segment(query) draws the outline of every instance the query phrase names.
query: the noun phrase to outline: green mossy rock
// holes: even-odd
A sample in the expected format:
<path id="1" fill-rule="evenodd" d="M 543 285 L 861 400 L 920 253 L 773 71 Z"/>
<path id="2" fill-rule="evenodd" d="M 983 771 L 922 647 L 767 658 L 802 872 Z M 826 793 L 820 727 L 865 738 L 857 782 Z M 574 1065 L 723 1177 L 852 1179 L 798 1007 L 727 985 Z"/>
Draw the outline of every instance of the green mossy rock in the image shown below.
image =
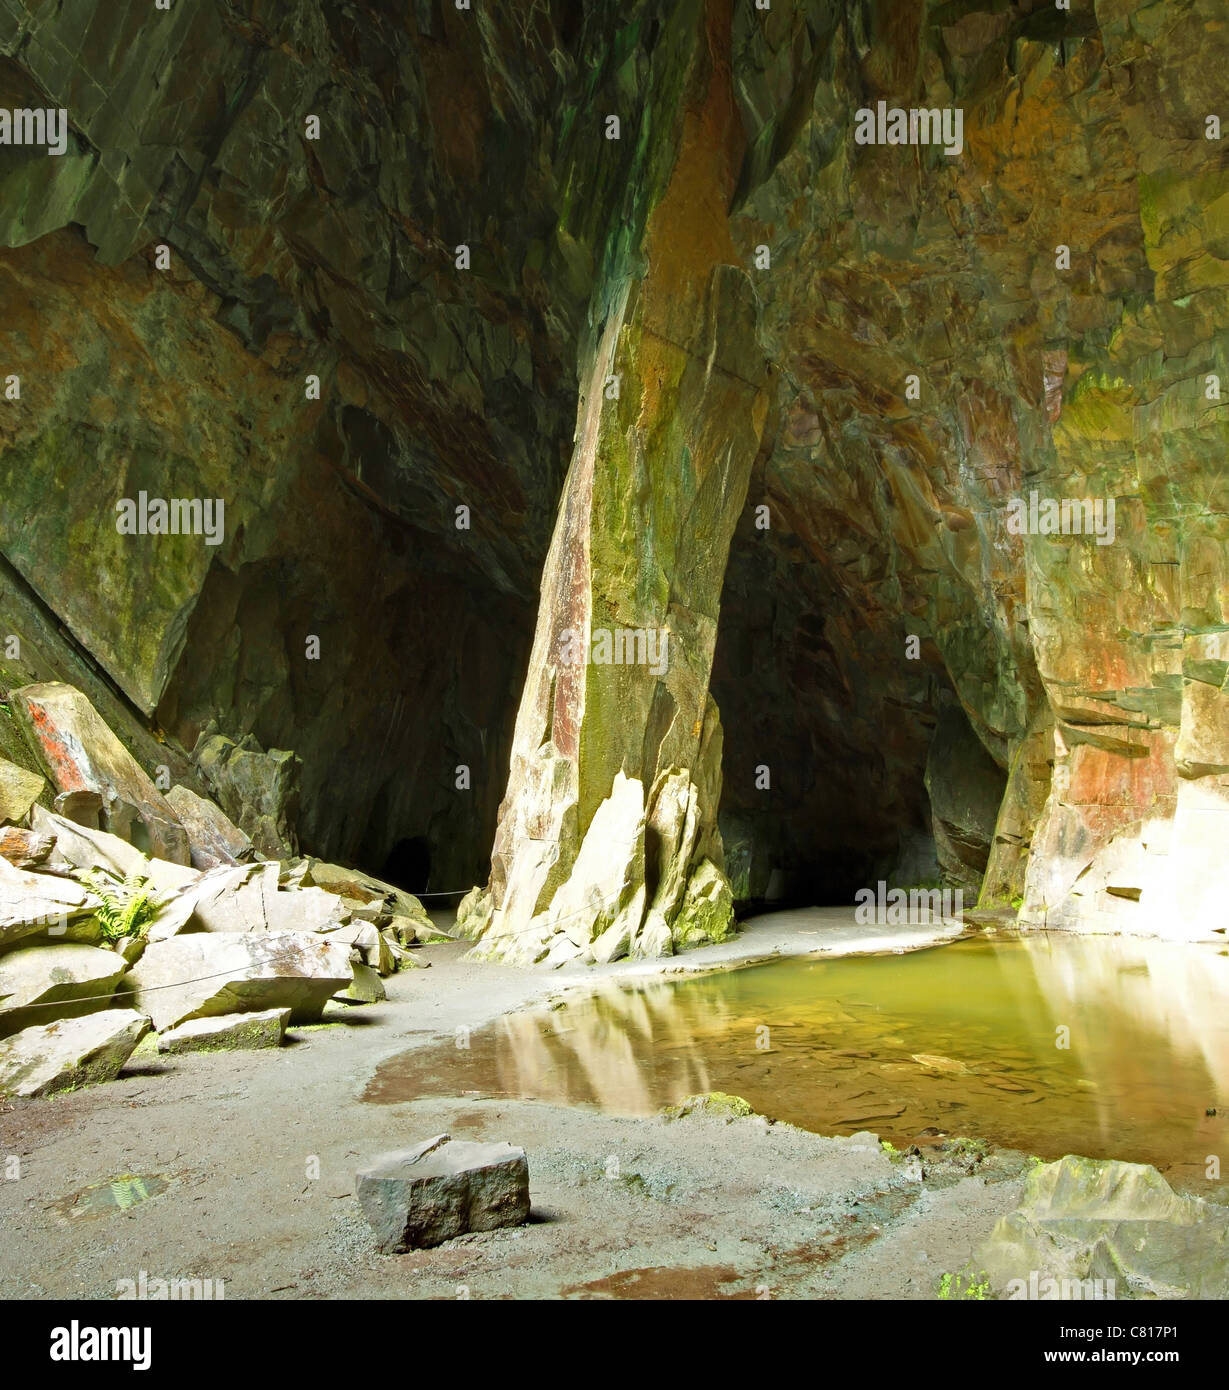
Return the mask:
<path id="1" fill-rule="evenodd" d="M 757 1113 L 745 1099 L 728 1093 L 716 1091 L 688 1097 L 677 1105 L 663 1109 L 662 1116 L 670 1121 L 697 1115 L 723 1119 L 728 1123 L 736 1119 L 754 1117 Z"/>

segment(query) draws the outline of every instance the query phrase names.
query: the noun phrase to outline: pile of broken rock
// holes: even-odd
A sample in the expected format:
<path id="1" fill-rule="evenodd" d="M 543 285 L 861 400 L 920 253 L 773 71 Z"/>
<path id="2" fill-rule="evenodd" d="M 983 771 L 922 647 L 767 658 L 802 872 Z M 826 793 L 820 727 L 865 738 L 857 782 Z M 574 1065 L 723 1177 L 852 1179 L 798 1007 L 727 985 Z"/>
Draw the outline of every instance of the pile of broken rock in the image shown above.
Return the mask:
<path id="1" fill-rule="evenodd" d="M 29 748 L 25 767 L 0 757 L 0 1097 L 41 1095 L 115 1077 L 146 1033 L 157 1031 L 159 1052 L 278 1045 L 288 1024 L 317 1021 L 332 998 L 368 1003 L 384 997 L 383 976 L 414 964 L 409 946 L 438 935 L 418 899 L 368 875 L 306 857 L 267 860 L 215 803 L 183 784 L 162 793 L 78 689 L 48 682 L 11 691 L 6 712 Z"/>

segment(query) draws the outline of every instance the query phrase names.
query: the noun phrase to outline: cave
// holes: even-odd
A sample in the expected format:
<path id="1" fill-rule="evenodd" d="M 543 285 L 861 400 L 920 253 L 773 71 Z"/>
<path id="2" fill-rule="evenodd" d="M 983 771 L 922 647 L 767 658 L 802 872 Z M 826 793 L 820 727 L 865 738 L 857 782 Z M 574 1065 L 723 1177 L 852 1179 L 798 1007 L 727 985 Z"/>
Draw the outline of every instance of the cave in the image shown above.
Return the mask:
<path id="1" fill-rule="evenodd" d="M 425 894 L 430 882 L 431 854 L 429 842 L 424 836 L 399 839 L 389 852 L 382 868 L 382 877 L 394 885 L 414 894 Z"/>
<path id="2" fill-rule="evenodd" d="M 1229 756 L 1229 138 L 1221 134 L 1229 27 L 1221 0 L 589 0 L 459 0 L 113 1 L 104 8 L 26 1 L 0 6 L 0 995 L 0 1153 L 25 1154 L 24 1103 L 85 1085 L 167 1081 L 204 1152 L 230 1113 L 181 1080 L 208 1050 L 252 1083 L 251 1113 L 301 1120 L 247 1062 L 291 1039 L 331 1100 L 308 1145 L 339 1195 L 343 1128 L 386 1152 L 354 1189 L 397 1183 L 389 1153 L 447 1179 L 447 1144 L 502 1140 L 491 1106 L 553 1152 L 549 1206 L 578 1221 L 590 1146 L 630 1198 L 672 1203 L 667 1125 L 712 1124 L 710 1157 L 746 1176 L 748 1125 L 782 1119 L 800 1174 L 864 1148 L 877 1232 L 907 1230 L 928 1174 L 1004 1222 L 1056 1279 L 1113 1276 L 1066 1229 L 1046 1246 L 1042 1193 L 1122 1191 L 1159 1220 L 1219 1231 L 1229 1200 L 1214 1159 L 1229 1139 L 1224 1012 Z M 814 1270 L 785 1256 L 787 1293 L 825 1298 L 819 1264 L 832 1258 L 841 1298 L 878 1296 L 829 1227 L 774 1225 L 793 1197 L 754 1197 L 755 1267 L 668 1243 L 637 1207 L 634 1269 L 609 1223 L 586 1264 L 570 1234 L 527 1279 L 528 1297 L 668 1297 L 667 1275 L 703 1299 L 760 1295 L 779 1251 L 823 1246 Z M 295 1297 L 454 1297 L 444 1258 L 424 1253 L 424 1293 L 404 1294 L 405 1264 L 342 1277 L 341 1241 L 312 1207 L 305 1253 L 281 1186 L 252 1186 L 248 1217 L 312 1268 Z M 169 1200 L 152 1138 L 132 1168 L 102 1137 L 111 1171 L 75 1195 L 34 1187 L 42 1203 Z M 8 1055 L 121 1011 L 137 1016 L 36 1086 Z M 1002 1235 L 944 1288 L 1005 1290 L 1017 1283 Z M 1190 1237 L 1183 1297 L 1229 1297 L 1222 1264 Z M 383 1197 L 364 1207 L 385 1256 L 436 1249 L 381 1230 Z M 248 1252 L 242 1293 L 265 1297 L 272 1278 Z M 831 1191 L 809 1189 L 792 1215 L 836 1212 Z M 736 1208 L 738 1182 L 688 1171 Z M 1130 1287 L 1178 1297 L 1151 1265 Z M 429 1146 L 407 1160 L 394 1112 Z M 1124 1283 L 1135 1256 L 1102 1232 Z M 22 1225 L 51 1269 L 56 1237 Z"/>

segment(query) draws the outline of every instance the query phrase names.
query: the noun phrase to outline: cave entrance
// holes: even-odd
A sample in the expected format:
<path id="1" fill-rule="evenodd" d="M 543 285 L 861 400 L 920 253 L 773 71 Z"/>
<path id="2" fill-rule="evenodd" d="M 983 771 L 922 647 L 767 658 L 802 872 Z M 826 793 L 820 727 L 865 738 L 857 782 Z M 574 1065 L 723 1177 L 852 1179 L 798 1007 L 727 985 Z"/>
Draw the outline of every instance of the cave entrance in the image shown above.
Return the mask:
<path id="1" fill-rule="evenodd" d="M 769 532 L 758 531 L 749 505 L 735 534 L 724 579 L 710 687 L 723 723 L 722 784 L 718 819 L 729 880 L 740 912 L 790 906 L 849 905 L 860 889 L 875 889 L 880 880 L 903 886 L 959 884 L 974 901 L 990 854 L 1006 777 L 968 720 L 936 644 L 930 641 L 915 661 L 906 655 L 909 624 L 894 607 L 868 597 L 828 555 L 825 542 L 838 550 L 839 527 L 805 540 L 783 521 Z M 880 570 L 893 574 L 889 539 Z"/>
<path id="2" fill-rule="evenodd" d="M 413 894 L 423 893 L 428 887 L 431 863 L 431 850 L 428 840 L 423 836 L 399 839 L 393 846 L 384 862 L 381 877 L 393 885 Z"/>

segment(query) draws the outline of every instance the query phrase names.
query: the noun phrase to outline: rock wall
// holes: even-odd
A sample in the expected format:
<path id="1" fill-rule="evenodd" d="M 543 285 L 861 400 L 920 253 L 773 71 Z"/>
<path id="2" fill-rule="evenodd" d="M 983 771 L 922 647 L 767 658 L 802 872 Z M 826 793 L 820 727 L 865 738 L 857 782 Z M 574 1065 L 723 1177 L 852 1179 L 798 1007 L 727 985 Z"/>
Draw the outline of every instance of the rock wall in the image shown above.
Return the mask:
<path id="1" fill-rule="evenodd" d="M 294 2 L 245 14 L 224 3 L 177 5 L 165 13 L 140 0 L 82 9 L 49 3 L 0 4 L 0 105 L 68 109 L 68 152 L 0 147 L 0 361 L 22 384 L 0 415 L 0 551 L 69 641 L 57 658 L 10 604 L 2 630 L 24 639 L 25 657 L 5 655 L 9 686 L 53 673 L 83 685 L 97 672 L 125 740 L 182 763 L 206 727 L 298 753 L 303 765 L 299 835 L 315 851 L 380 865 L 399 840 L 427 841 L 432 887 L 471 883 L 486 860 L 508 759 L 515 702 L 533 630 L 533 600 L 568 454 L 577 338 L 609 209 L 622 195 L 618 159 L 586 181 L 574 176 L 567 132 L 587 106 L 592 52 L 609 48 L 616 6 L 584 20 L 462 14 L 450 6 Z M 118 535 L 114 505 L 140 495 L 223 500 L 223 538 Z"/>
<path id="2" fill-rule="evenodd" d="M 20 396 L 0 401 L 0 612 L 7 686 L 58 678 L 80 686 L 142 764 L 209 791 L 190 759 L 203 732 L 297 755 L 301 768 L 296 832 L 305 849 L 373 867 L 414 856 L 431 889 L 485 881 L 464 915 L 489 952 L 521 959 L 670 949 L 728 926 L 731 898 L 843 899 L 875 878 L 958 883 L 1033 925 L 1205 936 L 1218 922 L 1229 799 L 1226 408 L 1229 151 L 1217 125 L 1229 39 L 1216 0 L 1104 0 L 1061 12 L 1046 0 L 751 5 L 683 0 L 501 7 L 298 0 L 241 14 L 231 5 L 0 3 L 0 107 L 66 107 L 71 123 L 65 155 L 0 145 L 0 377 L 21 376 Z M 117 533 L 115 502 L 141 494 L 225 500 L 220 541 Z M 878 104 L 962 111 L 961 146 L 857 143 L 855 112 Z M 1114 503 L 1114 540 L 1013 530 L 1013 505 L 1032 496 Z M 668 635 L 667 659 L 604 660 L 603 634 L 623 643 Z"/>
<path id="3" fill-rule="evenodd" d="M 721 845 L 717 825 L 721 729 L 708 690 L 725 563 L 768 411 L 765 364 L 755 353 L 756 305 L 750 282 L 736 259 L 724 222 L 742 147 L 730 83 L 728 25 L 715 5 L 679 6 L 646 74 L 641 122 L 657 132 L 638 171 L 646 212 L 629 251 L 607 265 L 609 308 L 582 388 L 574 454 L 543 579 L 537 631 L 514 741 L 512 767 L 493 855 L 489 897 L 476 924 L 484 954 L 525 961 L 668 953 L 683 938 L 723 936 L 733 912 L 727 891 L 713 921 L 706 883 L 721 898 Z"/>
<path id="4" fill-rule="evenodd" d="M 727 728 L 726 799 L 761 887 L 773 865 L 833 881 L 824 861 L 852 852 L 864 883 L 892 859 L 917 873 L 917 828 L 929 818 L 941 861 L 951 829 L 920 794 L 924 766 L 933 792 L 941 713 L 952 695 L 1007 781 L 982 901 L 1021 903 L 1025 924 L 1205 936 L 1218 924 L 1225 877 L 1210 846 L 1225 834 L 1226 446 L 1226 145 L 1207 120 L 1220 111 L 1227 38 L 1215 5 L 1114 3 L 1063 14 L 1044 4 L 782 8 L 735 22 L 735 67 L 749 149 L 732 231 L 745 265 L 765 246 L 772 264 L 752 272 L 761 305 L 761 337 L 777 369 L 779 431 L 748 502 L 771 506 L 772 528 L 739 527 L 722 609 L 756 616 L 722 632 L 713 687 Z M 883 99 L 890 106 L 963 109 L 963 151 L 855 143 L 852 114 Z M 1012 533 L 1010 503 L 1039 496 L 1114 501 L 1115 540 Z M 759 767 L 772 769 L 772 792 L 756 788 Z"/>

